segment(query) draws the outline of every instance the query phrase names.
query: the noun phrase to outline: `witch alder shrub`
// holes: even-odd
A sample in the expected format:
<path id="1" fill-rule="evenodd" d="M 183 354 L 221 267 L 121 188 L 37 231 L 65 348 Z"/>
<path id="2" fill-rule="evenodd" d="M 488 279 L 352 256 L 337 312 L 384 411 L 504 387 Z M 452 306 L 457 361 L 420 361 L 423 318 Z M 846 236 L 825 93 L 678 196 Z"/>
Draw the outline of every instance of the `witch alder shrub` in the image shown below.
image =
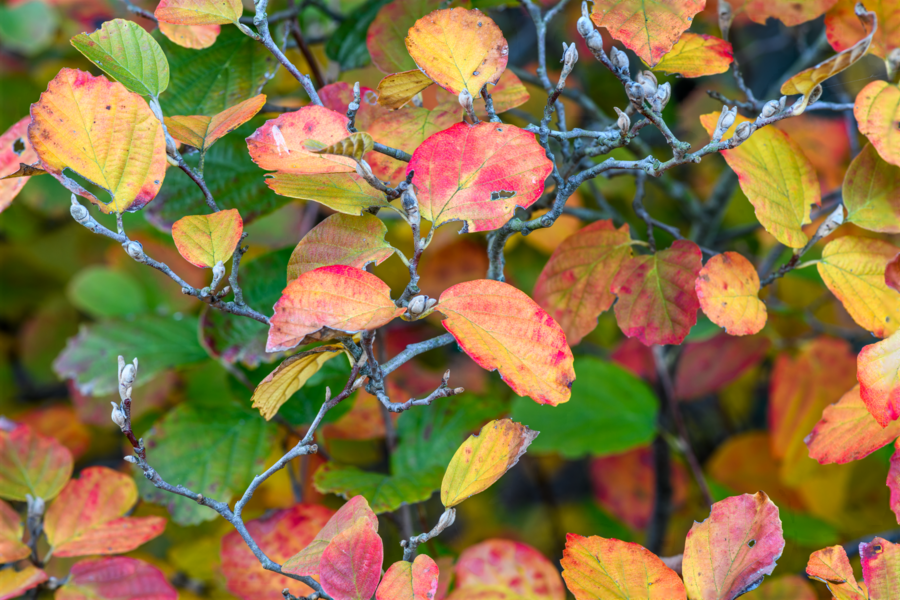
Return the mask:
<path id="1" fill-rule="evenodd" d="M 837 598 L 896 600 L 900 595 L 900 535 L 890 522 L 900 515 L 900 454 L 881 451 L 900 435 L 900 3 L 669 0 L 568 3 L 369 0 L 352 6 L 306 0 L 275 7 L 256 0 L 249 16 L 240 0 L 162 0 L 153 10 L 128 2 L 84 12 L 35 0 L 2 8 L 0 35 L 13 70 L 53 52 L 52 74 L 42 62 L 39 94 L 19 81 L 31 110 L 0 138 L 6 258 L 51 254 L 66 297 L 48 306 L 40 276 L 5 267 L 5 286 L 28 288 L 3 303 L 4 338 L 20 388 L 0 434 L 0 598 L 55 595 L 57 600 L 214 597 L 357 600 L 624 599 L 816 598 L 815 580 Z M 74 404 L 17 405 L 58 396 L 30 384 L 40 365 L 30 348 L 49 352 Z M 29 232 L 51 225 L 96 251 L 78 257 Z M 593 487 L 593 501 L 570 501 L 579 480 Z M 534 480 L 540 501 L 523 501 L 525 477 Z M 766 581 L 787 548 L 788 574 Z M 100 442 L 86 427 L 110 427 L 117 427 Z M 74 224 L 59 215 L 60 188 Z M 848 560 L 859 554 L 863 583 Z"/>

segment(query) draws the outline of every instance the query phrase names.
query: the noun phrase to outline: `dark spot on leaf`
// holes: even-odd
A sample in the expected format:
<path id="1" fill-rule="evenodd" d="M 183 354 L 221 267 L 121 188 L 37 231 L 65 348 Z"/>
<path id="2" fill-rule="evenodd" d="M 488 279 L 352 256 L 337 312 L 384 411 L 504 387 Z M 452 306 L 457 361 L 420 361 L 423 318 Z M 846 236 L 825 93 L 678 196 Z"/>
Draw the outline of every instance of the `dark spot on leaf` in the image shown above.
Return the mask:
<path id="1" fill-rule="evenodd" d="M 104 108 L 109 111 L 110 109 L 111 111 L 111 105 L 108 105 Z"/>
<path id="2" fill-rule="evenodd" d="M 748 547 L 752 548 L 756 545 L 756 541 L 755 539 L 751 539 L 748 543 Z"/>
<path id="3" fill-rule="evenodd" d="M 12 145 L 13 152 L 17 155 L 21 155 L 24 151 L 26 147 L 23 138 L 20 137 L 15 140 Z"/>

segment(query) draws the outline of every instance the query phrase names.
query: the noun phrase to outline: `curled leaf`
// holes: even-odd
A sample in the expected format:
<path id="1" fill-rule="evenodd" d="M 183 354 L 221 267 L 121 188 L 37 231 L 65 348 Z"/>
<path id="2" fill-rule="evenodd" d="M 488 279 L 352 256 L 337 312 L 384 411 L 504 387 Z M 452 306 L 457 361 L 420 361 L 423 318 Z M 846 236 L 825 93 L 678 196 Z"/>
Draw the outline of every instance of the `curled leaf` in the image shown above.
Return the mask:
<path id="1" fill-rule="evenodd" d="M 399 109 L 412 100 L 414 96 L 433 84 L 431 79 L 421 71 L 417 69 L 390 74 L 378 83 L 378 105 L 391 109 Z"/>
<path id="2" fill-rule="evenodd" d="M 237 209 L 230 209 L 207 215 L 186 216 L 172 225 L 172 235 L 177 249 L 184 259 L 199 268 L 213 268 L 217 263 L 228 261 L 239 243 L 243 232 L 243 222 Z"/>
<path id="3" fill-rule="evenodd" d="M 323 144 L 315 140 L 307 140 L 305 143 L 305 148 L 315 154 L 327 154 L 341 156 L 351 158 L 358 163 L 366 154 L 372 150 L 374 143 L 372 136 L 364 132 L 357 132 L 350 135 L 329 145 Z"/>
<path id="4" fill-rule="evenodd" d="M 828 40 L 834 50 L 838 52 L 846 50 L 867 33 L 856 15 L 855 8 L 858 0 L 840 0 L 825 14 L 825 28 Z M 870 53 L 885 59 L 891 50 L 900 46 L 900 21 L 897 17 L 900 13 L 900 3 L 896 0 L 881 0 L 874 3 L 864 3 L 877 15 L 878 25 L 869 50 Z"/>
<path id="5" fill-rule="evenodd" d="M 290 399 L 293 394 L 303 387 L 310 377 L 317 373 L 324 363 L 339 355 L 344 351 L 342 347 L 338 345 L 316 347 L 312 350 L 294 355 L 284 361 L 257 386 L 252 396 L 253 408 L 259 409 L 260 413 L 267 421 L 272 419 L 282 405 Z"/>
<path id="6" fill-rule="evenodd" d="M 765 305 L 758 297 L 760 286 L 759 278 L 755 268 L 746 258 L 735 252 L 726 252 L 712 257 L 701 270 L 696 281 L 696 290 L 700 305 L 706 315 L 716 324 L 722 327 L 731 335 L 751 335 L 760 331 L 766 323 L 767 313 Z"/>

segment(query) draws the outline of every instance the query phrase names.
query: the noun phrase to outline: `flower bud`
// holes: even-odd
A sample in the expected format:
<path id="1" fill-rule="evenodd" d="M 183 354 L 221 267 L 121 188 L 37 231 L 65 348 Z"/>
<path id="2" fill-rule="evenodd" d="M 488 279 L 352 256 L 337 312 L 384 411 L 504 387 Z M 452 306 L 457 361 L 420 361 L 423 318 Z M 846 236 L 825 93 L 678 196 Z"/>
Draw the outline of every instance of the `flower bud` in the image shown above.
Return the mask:
<path id="1" fill-rule="evenodd" d="M 737 109 L 724 106 L 720 115 L 715 132 L 712 138 L 716 141 L 720 140 L 722 136 L 734 123 Z"/>
<path id="2" fill-rule="evenodd" d="M 629 61 L 627 56 L 624 52 L 620 51 L 614 46 L 610 49 L 610 59 L 615 68 L 626 73 L 629 71 Z"/>
<path id="3" fill-rule="evenodd" d="M 631 127 L 631 123 L 630 118 L 625 112 L 621 111 L 618 107 L 613 107 L 618 116 L 617 124 L 623 136 L 628 134 Z"/>
<path id="4" fill-rule="evenodd" d="M 133 456 L 129 455 L 122 458 L 124 459 L 124 460 L 132 464 L 137 464 L 137 459 Z"/>
<path id="5" fill-rule="evenodd" d="M 777 114 L 780 110 L 780 106 L 779 101 L 773 100 L 766 103 L 762 109 L 760 115 L 764 118 L 768 118 L 773 116 Z"/>
<path id="6" fill-rule="evenodd" d="M 125 250 L 128 255 L 135 260 L 141 260 L 143 257 L 143 251 L 142 246 L 140 242 L 134 241 L 129 241 L 125 246 Z"/>
<path id="7" fill-rule="evenodd" d="M 225 274 L 225 268 L 223 262 L 219 261 L 212 269 L 214 280 L 217 281 L 221 280 Z"/>
<path id="8" fill-rule="evenodd" d="M 645 70 L 638 73 L 635 79 L 644 89 L 644 95 L 647 97 L 651 97 L 657 93 L 658 83 L 656 76 L 650 71 Z"/>
<path id="9" fill-rule="evenodd" d="M 578 20 L 576 25 L 579 33 L 582 37 L 587 37 L 594 29 L 593 23 L 591 21 L 588 9 L 587 2 L 582 2 L 581 9 L 582 15 Z"/>
<path id="10" fill-rule="evenodd" d="M 748 122 L 743 122 L 737 126 L 733 137 L 739 141 L 743 141 L 749 138 L 752 131 L 752 125 Z"/>
<path id="11" fill-rule="evenodd" d="M 124 413 L 116 402 L 111 402 L 112 408 L 111 419 L 120 429 L 124 430 L 126 426 L 126 418 Z"/>
<path id="12" fill-rule="evenodd" d="M 635 105 L 640 106 L 644 99 L 644 89 L 642 85 L 638 83 L 632 82 L 626 85 L 626 93 L 630 101 Z"/>
<path id="13" fill-rule="evenodd" d="M 473 99 L 471 94 L 467 89 L 463 89 L 460 93 L 458 99 L 459 103 L 463 108 L 467 114 L 474 112 L 474 108 Z"/>
<path id="14" fill-rule="evenodd" d="M 844 222 L 844 209 L 843 204 L 839 204 L 833 212 L 829 216 L 819 227 L 814 237 L 818 240 L 828 236 Z"/>
<path id="15" fill-rule="evenodd" d="M 409 313 L 414 316 L 418 316 L 424 312 L 426 305 L 427 297 L 423 295 L 419 295 L 414 297 L 410 300 L 407 308 Z"/>
<path id="16" fill-rule="evenodd" d="M 718 22 L 723 39 L 727 40 L 729 36 L 729 32 L 733 19 L 733 8 L 727 0 L 719 0 L 718 7 Z"/>
<path id="17" fill-rule="evenodd" d="M 667 82 L 658 87 L 656 94 L 656 97 L 659 101 L 660 106 L 660 110 L 665 107 L 671 97 L 671 84 Z"/>
<path id="18" fill-rule="evenodd" d="M 564 64 L 560 81 L 562 83 L 574 67 L 579 57 L 575 44 L 573 43 L 567 47 L 565 43 L 563 43 L 563 56 L 560 62 Z"/>
<path id="19" fill-rule="evenodd" d="M 427 310 L 431 310 L 437 303 L 437 299 L 432 298 L 428 298 L 425 304 L 425 309 Z"/>
<path id="20" fill-rule="evenodd" d="M 70 212 L 72 216 L 77 222 L 82 223 L 89 219 L 89 211 L 76 200 L 76 196 L 72 193 L 71 198 L 71 203 Z"/>

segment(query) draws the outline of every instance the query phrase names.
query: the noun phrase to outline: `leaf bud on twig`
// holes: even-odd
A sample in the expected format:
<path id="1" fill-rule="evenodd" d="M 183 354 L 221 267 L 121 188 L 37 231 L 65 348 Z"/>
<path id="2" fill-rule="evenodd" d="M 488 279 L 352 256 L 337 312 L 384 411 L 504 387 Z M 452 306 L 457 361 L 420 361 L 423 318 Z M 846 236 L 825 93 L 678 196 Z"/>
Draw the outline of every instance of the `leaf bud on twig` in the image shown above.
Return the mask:
<path id="1" fill-rule="evenodd" d="M 112 408 L 111 419 L 118 427 L 124 431 L 126 427 L 126 418 L 124 413 L 116 402 L 111 402 Z"/>
<path id="2" fill-rule="evenodd" d="M 638 73 L 635 79 L 643 88 L 645 97 L 651 97 L 657 93 L 658 83 L 656 76 L 650 71 L 646 70 Z"/>
<path id="3" fill-rule="evenodd" d="M 662 110 L 667 104 L 671 97 L 671 87 L 670 83 L 666 82 L 658 87 L 655 97 L 659 102 L 660 108 L 657 110 Z"/>
<path id="4" fill-rule="evenodd" d="M 566 79 L 573 69 L 579 57 L 575 44 L 573 43 L 567 47 L 566 43 L 563 41 L 563 56 L 560 62 L 564 63 L 559 81 L 556 88 L 561 90 Z"/>
<path id="5" fill-rule="evenodd" d="M 774 116 L 780 112 L 780 108 L 779 101 L 771 100 L 764 105 L 761 111 L 760 116 L 763 118 L 768 118 Z"/>
<path id="6" fill-rule="evenodd" d="M 578 20 L 576 25 L 578 31 L 581 36 L 586 38 L 594 29 L 593 24 L 590 19 L 587 2 L 582 2 L 582 15 Z"/>
<path id="7" fill-rule="evenodd" d="M 712 137 L 713 141 L 719 141 L 724 134 L 734 123 L 736 117 L 737 107 L 732 108 L 725 106 L 720 114 L 717 125 Z"/>
<path id="8" fill-rule="evenodd" d="M 733 137 L 739 141 L 743 141 L 749 138 L 752 132 L 752 125 L 748 122 L 743 122 L 737 126 Z"/>
<path id="9" fill-rule="evenodd" d="M 836 208 L 819 227 L 816 232 L 813 239 L 817 241 L 826 237 L 839 227 L 844 221 L 844 208 L 843 204 L 839 204 Z"/>
<path id="10" fill-rule="evenodd" d="M 620 51 L 614 46 L 610 50 L 609 56 L 612 63 L 617 69 L 626 74 L 629 74 L 629 61 L 627 56 L 624 52 Z"/>
<path id="11" fill-rule="evenodd" d="M 458 99 L 460 104 L 473 123 L 478 123 L 478 119 L 475 115 L 474 108 L 474 101 L 472 96 L 468 89 L 463 89 L 460 93 Z"/>
<path id="12" fill-rule="evenodd" d="M 617 107 L 613 107 L 618 116 L 617 125 L 621 132 L 623 136 L 627 135 L 630 129 L 631 125 L 631 121 L 629 116 L 624 112 Z"/>
<path id="13" fill-rule="evenodd" d="M 626 93 L 631 103 L 638 107 L 642 105 L 644 98 L 644 87 L 639 83 L 632 82 L 626 85 Z"/>
<path id="14" fill-rule="evenodd" d="M 142 246 L 140 242 L 134 241 L 129 241 L 125 246 L 125 250 L 128 255 L 135 260 L 141 260 L 144 254 Z"/>
<path id="15" fill-rule="evenodd" d="M 730 27 L 733 20 L 733 8 L 727 0 L 719 0 L 718 7 L 718 22 L 723 39 L 728 41 Z"/>

